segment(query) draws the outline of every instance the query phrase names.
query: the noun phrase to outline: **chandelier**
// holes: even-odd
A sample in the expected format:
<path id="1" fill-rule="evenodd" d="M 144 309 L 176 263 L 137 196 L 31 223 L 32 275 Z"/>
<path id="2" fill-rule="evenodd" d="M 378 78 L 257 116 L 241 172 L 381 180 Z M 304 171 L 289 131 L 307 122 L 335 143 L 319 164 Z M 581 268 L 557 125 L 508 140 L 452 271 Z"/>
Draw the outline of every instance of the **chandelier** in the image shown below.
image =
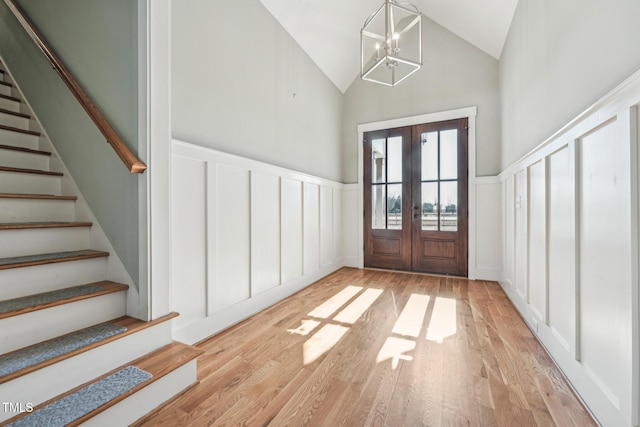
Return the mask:
<path id="1" fill-rule="evenodd" d="M 418 8 L 409 3 L 401 3 L 394 0 L 385 0 L 384 4 L 366 20 L 361 31 L 361 79 L 374 82 L 393 87 L 422 67 L 422 16 Z"/>

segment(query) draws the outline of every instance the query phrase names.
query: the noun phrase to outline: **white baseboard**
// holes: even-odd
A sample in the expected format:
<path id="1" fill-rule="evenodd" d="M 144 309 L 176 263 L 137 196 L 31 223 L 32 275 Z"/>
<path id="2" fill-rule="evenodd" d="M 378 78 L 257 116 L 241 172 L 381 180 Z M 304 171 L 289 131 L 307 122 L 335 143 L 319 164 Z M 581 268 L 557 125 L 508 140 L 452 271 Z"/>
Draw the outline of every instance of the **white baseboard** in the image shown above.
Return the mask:
<path id="1" fill-rule="evenodd" d="M 490 268 L 476 267 L 476 280 L 499 281 L 500 281 L 501 277 L 501 272 L 498 270 Z"/>
<path id="2" fill-rule="evenodd" d="M 341 268 L 345 265 L 342 259 L 318 269 L 314 272 L 271 289 L 258 295 L 227 308 L 216 313 L 173 331 L 173 339 L 192 345 L 236 324 L 271 306 Z"/>

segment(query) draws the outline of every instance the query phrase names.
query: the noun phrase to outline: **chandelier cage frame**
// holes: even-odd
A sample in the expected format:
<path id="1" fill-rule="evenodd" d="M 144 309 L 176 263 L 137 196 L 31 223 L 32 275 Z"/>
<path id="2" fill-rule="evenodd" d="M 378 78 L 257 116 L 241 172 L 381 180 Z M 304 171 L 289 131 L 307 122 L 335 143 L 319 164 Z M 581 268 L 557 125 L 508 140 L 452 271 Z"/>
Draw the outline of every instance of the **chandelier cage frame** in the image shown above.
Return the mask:
<path id="1" fill-rule="evenodd" d="M 423 65 L 422 52 L 422 14 L 415 5 L 408 3 L 400 3 L 394 0 L 387 0 L 366 20 L 361 30 L 361 79 L 393 87 L 420 69 Z M 407 55 L 403 55 L 400 46 L 400 40 L 406 41 L 403 37 L 409 35 L 413 29 L 417 29 L 411 35 L 417 39 L 413 41 L 413 52 L 409 51 Z M 376 25 L 380 26 L 381 14 L 384 14 L 384 35 L 380 30 L 375 28 Z M 375 42 L 375 49 L 366 49 L 374 45 Z"/>

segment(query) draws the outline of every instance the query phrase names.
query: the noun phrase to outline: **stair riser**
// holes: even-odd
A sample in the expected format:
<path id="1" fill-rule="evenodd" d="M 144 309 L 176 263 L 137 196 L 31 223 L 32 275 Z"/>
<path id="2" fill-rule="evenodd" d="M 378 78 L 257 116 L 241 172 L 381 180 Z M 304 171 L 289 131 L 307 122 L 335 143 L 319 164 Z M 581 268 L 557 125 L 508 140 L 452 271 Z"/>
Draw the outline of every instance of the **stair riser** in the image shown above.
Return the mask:
<path id="1" fill-rule="evenodd" d="M 36 405 L 54 397 L 104 374 L 169 343 L 170 339 L 170 322 L 164 322 L 96 348 L 86 352 L 0 385 L 0 396 L 11 396 L 11 401 L 18 402 L 30 402 Z M 0 410 L 0 423 L 16 414 L 5 414 Z M 108 423 L 104 425 L 127 425 L 129 424 Z"/>
<path id="2" fill-rule="evenodd" d="M 45 170 L 49 170 L 50 156 L 36 154 L 11 150 L 8 150 L 0 148 L 0 166 L 32 169 Z"/>
<path id="3" fill-rule="evenodd" d="M 28 130 L 29 128 L 29 119 L 0 112 L 0 124 L 2 125 L 14 127 L 21 129 Z"/>
<path id="4" fill-rule="evenodd" d="M 0 170 L 0 193 L 40 194 L 57 195 L 61 195 L 61 189 L 62 177 L 58 176 L 40 175 L 36 174 L 24 173 L 8 172 Z"/>
<path id="5" fill-rule="evenodd" d="M 82 424 L 83 427 L 125 426 L 131 424 L 144 416 L 197 382 L 197 361 L 194 360 L 164 376 L 158 380 L 111 407 Z"/>
<path id="6" fill-rule="evenodd" d="M 3 319 L 0 319 L 0 329 L 4 332 L 0 338 L 0 354 L 15 350 L 96 324 L 125 315 L 126 303 L 126 295 L 124 291 L 113 293 L 74 302 Z"/>
<path id="7" fill-rule="evenodd" d="M 9 145 L 23 148 L 34 149 L 39 149 L 39 136 L 1 129 L 0 130 L 0 144 Z"/>
<path id="8" fill-rule="evenodd" d="M 71 200 L 27 199 L 0 199 L 0 222 L 8 223 L 25 222 L 52 221 L 61 221 L 70 222 L 75 220 L 75 201 Z"/>
<path id="9" fill-rule="evenodd" d="M 16 112 L 20 112 L 20 102 L 15 101 L 3 98 L 0 98 L 0 108 L 11 111 Z"/>
<path id="10" fill-rule="evenodd" d="M 0 270 L 0 300 L 16 298 L 60 289 L 104 280 L 107 276 L 107 257 L 43 265 L 3 270 Z"/>
<path id="11" fill-rule="evenodd" d="M 0 258 L 16 257 L 21 256 L 34 255 L 42 253 L 49 253 L 70 251 L 86 249 L 90 246 L 90 227 L 70 227 L 65 228 L 24 229 L 20 230 L 0 230 Z"/>
<path id="12" fill-rule="evenodd" d="M 12 92 L 12 88 L 9 86 L 4 85 L 0 85 L 0 94 L 8 96 L 13 96 Z"/>

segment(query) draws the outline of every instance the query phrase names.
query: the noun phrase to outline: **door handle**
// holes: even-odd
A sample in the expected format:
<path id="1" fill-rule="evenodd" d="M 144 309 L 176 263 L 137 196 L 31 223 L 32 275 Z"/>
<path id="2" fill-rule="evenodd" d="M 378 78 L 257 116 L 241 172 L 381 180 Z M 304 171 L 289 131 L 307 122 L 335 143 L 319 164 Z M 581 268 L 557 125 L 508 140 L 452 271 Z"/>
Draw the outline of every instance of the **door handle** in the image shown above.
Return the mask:
<path id="1" fill-rule="evenodd" d="M 420 218 L 420 215 L 419 214 L 415 214 L 414 213 L 413 218 L 416 219 Z"/>

